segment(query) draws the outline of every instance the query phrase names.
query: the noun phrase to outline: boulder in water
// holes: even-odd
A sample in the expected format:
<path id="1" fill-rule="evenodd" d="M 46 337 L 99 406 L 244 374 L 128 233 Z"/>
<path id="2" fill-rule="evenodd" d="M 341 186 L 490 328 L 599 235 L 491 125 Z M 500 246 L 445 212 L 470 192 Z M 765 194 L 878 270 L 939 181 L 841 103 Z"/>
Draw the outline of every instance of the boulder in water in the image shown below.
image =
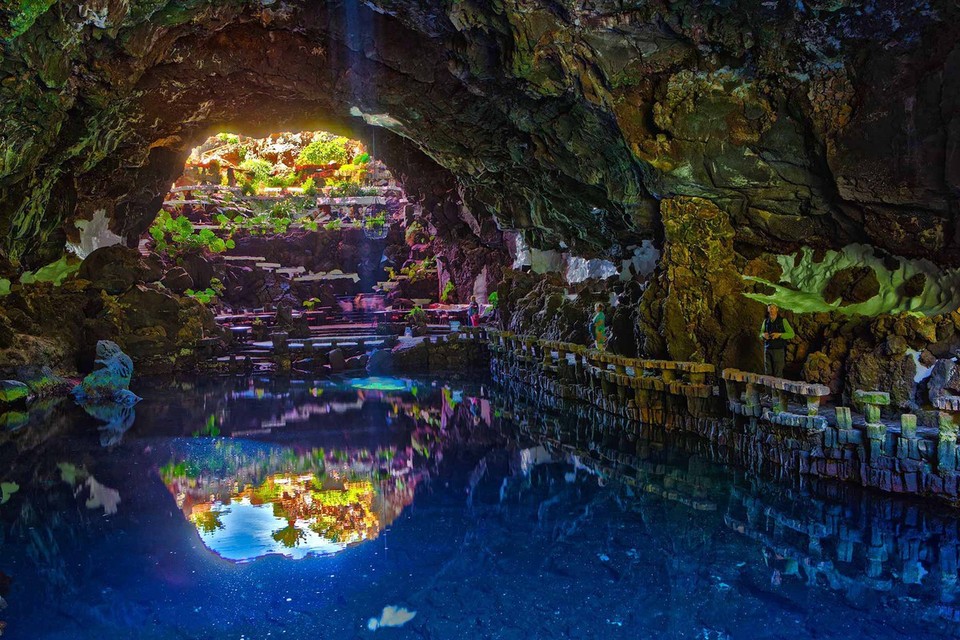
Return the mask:
<path id="1" fill-rule="evenodd" d="M 25 383 L 14 380 L 0 380 L 0 403 L 6 403 L 10 404 L 20 402 L 25 402 L 31 394 L 30 389 Z"/>
<path id="2" fill-rule="evenodd" d="M 97 363 L 103 366 L 85 377 L 71 392 L 77 401 L 82 404 L 89 402 L 118 402 L 126 406 L 133 406 L 140 398 L 128 390 L 133 370 L 133 362 L 120 348 L 116 343 L 106 340 L 102 340 L 97 342 Z"/>

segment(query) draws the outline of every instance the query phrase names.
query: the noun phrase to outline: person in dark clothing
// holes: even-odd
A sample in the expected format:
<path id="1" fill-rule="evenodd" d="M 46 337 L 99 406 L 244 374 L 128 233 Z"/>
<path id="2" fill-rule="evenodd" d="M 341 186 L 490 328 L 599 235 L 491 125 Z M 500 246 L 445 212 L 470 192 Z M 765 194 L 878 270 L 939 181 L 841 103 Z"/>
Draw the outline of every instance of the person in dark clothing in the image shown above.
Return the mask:
<path id="1" fill-rule="evenodd" d="M 478 327 L 480 324 L 480 307 L 476 298 L 476 296 L 471 296 L 469 305 L 467 311 L 467 316 L 472 327 Z"/>
<path id="2" fill-rule="evenodd" d="M 782 378 L 785 362 L 786 343 L 795 337 L 794 330 L 786 319 L 779 315 L 778 305 L 770 304 L 767 308 L 767 314 L 761 325 L 759 337 L 763 340 L 764 348 L 764 374 Z"/>

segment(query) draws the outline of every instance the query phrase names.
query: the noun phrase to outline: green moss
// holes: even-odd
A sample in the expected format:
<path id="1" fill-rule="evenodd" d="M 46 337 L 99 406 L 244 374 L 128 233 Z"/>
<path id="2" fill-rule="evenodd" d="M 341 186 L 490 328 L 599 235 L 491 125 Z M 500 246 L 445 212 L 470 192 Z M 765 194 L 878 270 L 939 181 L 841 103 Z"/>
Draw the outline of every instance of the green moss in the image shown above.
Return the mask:
<path id="1" fill-rule="evenodd" d="M 11 21 L 11 36 L 15 38 L 23 34 L 35 23 L 37 19 L 49 9 L 52 5 L 56 3 L 56 0 L 20 0 L 20 4 L 19 11 L 16 13 Z"/>
<path id="2" fill-rule="evenodd" d="M 827 251 L 821 260 L 815 260 L 813 250 L 806 248 L 798 255 L 781 255 L 776 258 L 783 272 L 777 284 L 759 277 L 744 276 L 744 280 L 760 283 L 772 289 L 772 293 L 744 293 L 746 297 L 768 304 L 773 304 L 797 312 L 821 312 L 836 311 L 851 315 L 873 316 L 909 312 L 926 315 L 935 315 L 952 311 L 960 307 L 960 269 L 940 269 L 930 261 L 900 259 L 895 270 L 888 269 L 881 258 L 875 255 L 871 247 L 863 245 L 850 245 L 839 251 Z M 879 293 L 862 303 L 842 305 L 842 300 L 827 302 L 824 298 L 824 293 L 834 275 L 852 266 L 873 268 L 879 283 Z M 904 296 L 904 283 L 914 278 L 919 273 L 925 273 L 923 290 L 916 296 Z"/>
<path id="3" fill-rule="evenodd" d="M 14 482 L 4 482 L 0 484 L 0 504 L 6 503 L 20 488 L 18 484 Z"/>

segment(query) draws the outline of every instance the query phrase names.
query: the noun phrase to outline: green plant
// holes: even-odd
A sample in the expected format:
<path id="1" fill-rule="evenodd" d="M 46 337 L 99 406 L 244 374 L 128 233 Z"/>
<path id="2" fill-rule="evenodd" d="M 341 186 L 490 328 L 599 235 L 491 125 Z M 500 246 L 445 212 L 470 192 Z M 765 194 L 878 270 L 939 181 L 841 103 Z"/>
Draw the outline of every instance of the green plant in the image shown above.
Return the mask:
<path id="1" fill-rule="evenodd" d="M 277 188 L 285 188 L 290 187 L 296 184 L 298 180 L 297 174 L 292 173 L 284 173 L 268 177 L 266 181 L 267 186 Z"/>
<path id="2" fill-rule="evenodd" d="M 11 36 L 16 37 L 21 35 L 27 31 L 41 15 L 47 11 L 57 0 L 19 0 L 20 7 L 10 20 Z"/>
<path id="3" fill-rule="evenodd" d="M 408 246 L 412 246 L 423 243 L 427 236 L 426 231 L 422 224 L 419 221 L 415 220 L 407 226 L 405 233 L 405 241 Z"/>
<path id="4" fill-rule="evenodd" d="M 200 291 L 196 291 L 192 289 L 187 289 L 185 292 L 186 295 L 195 299 L 202 304 L 208 305 L 215 301 L 217 297 L 217 292 L 213 289 L 208 287 L 208 288 Z"/>
<path id="5" fill-rule="evenodd" d="M 259 158 L 248 158 L 241 163 L 240 170 L 251 173 L 253 183 L 266 182 L 270 179 L 273 169 L 273 167 L 270 162 Z"/>
<path id="6" fill-rule="evenodd" d="M 255 194 L 256 190 L 253 181 L 249 179 L 242 180 L 240 185 L 241 193 L 246 196 L 251 196 Z"/>
<path id="7" fill-rule="evenodd" d="M 349 142 L 348 138 L 327 134 L 319 136 L 312 141 L 302 150 L 297 159 L 297 164 L 325 165 L 332 162 L 343 163 L 347 161 L 349 157 L 347 146 Z"/>
<path id="8" fill-rule="evenodd" d="M 452 281 L 448 281 L 444 286 L 443 290 L 441 294 L 441 302 L 447 302 L 450 300 L 450 296 L 456 291 L 456 288 Z"/>
<path id="9" fill-rule="evenodd" d="M 362 188 L 356 183 L 345 181 L 335 182 L 330 191 L 330 196 L 335 198 L 352 197 L 359 197 L 362 192 Z"/>
<path id="10" fill-rule="evenodd" d="M 80 263 L 69 260 L 66 255 L 58 260 L 43 267 L 34 272 L 24 272 L 20 277 L 21 284 L 31 284 L 39 282 L 50 282 L 59 287 L 64 281 L 71 276 L 79 269 Z"/>
<path id="11" fill-rule="evenodd" d="M 193 250 L 204 249 L 214 253 L 221 253 L 236 246 L 231 238 L 224 239 L 220 238 L 210 229 L 196 231 L 192 223 L 185 217 L 174 218 L 165 211 L 161 211 L 151 226 L 149 232 L 154 241 L 156 250 L 175 256 Z"/>
<path id="12" fill-rule="evenodd" d="M 317 220 L 309 217 L 299 220 L 304 229 L 311 232 L 317 232 L 319 227 Z"/>
<path id="13" fill-rule="evenodd" d="M 306 179 L 301 185 L 303 194 L 305 196 L 311 197 L 315 197 L 318 193 L 318 189 L 315 183 L 315 179 L 311 177 Z"/>
<path id="14" fill-rule="evenodd" d="M 432 272 L 436 265 L 436 259 L 433 257 L 428 257 L 421 261 L 417 261 L 408 266 L 401 269 L 401 274 L 407 276 L 410 282 L 416 282 L 427 278 Z"/>
<path id="15" fill-rule="evenodd" d="M 339 217 L 331 220 L 324 225 L 324 229 L 328 231 L 340 231 L 342 227 L 342 221 Z"/>
<path id="16" fill-rule="evenodd" d="M 488 295 L 488 302 L 494 309 L 498 308 L 499 301 L 499 297 L 498 292 L 494 291 Z"/>
<path id="17" fill-rule="evenodd" d="M 0 278 L 0 297 L 4 296 L 9 294 L 11 290 L 11 280 L 4 278 Z"/>
<path id="18" fill-rule="evenodd" d="M 427 323 L 427 319 L 425 311 L 423 310 L 421 306 L 417 305 L 412 308 L 406 315 L 406 322 L 412 326 L 425 326 Z"/>
<path id="19" fill-rule="evenodd" d="M 240 140 L 238 135 L 229 133 L 221 133 L 216 136 L 219 141 L 229 144 L 239 144 Z"/>

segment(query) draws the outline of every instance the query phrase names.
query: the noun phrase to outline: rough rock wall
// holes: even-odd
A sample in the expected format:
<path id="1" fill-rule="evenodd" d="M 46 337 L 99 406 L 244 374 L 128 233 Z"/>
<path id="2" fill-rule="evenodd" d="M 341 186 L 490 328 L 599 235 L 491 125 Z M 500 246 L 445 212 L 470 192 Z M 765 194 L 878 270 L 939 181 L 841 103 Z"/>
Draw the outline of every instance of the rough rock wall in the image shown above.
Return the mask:
<path id="1" fill-rule="evenodd" d="M 65 239 L 76 237 L 74 222 L 104 210 L 114 231 L 130 241 L 144 230 L 191 146 L 216 129 L 233 127 L 253 135 L 271 128 L 328 128 L 362 138 L 401 176 L 431 175 L 421 192 L 447 250 L 441 250 L 462 290 L 477 265 L 502 255 L 492 232 L 494 217 L 505 228 L 522 229 L 530 244 L 589 256 L 672 233 L 668 221 L 696 200 L 696 214 L 727 221 L 723 231 L 708 227 L 706 253 L 680 245 L 700 239 L 681 235 L 656 278 L 663 309 L 647 297 L 640 322 L 651 353 L 734 361 L 757 347 L 740 343 L 759 306 L 749 302 L 744 318 L 734 316 L 740 301 L 732 271 L 768 270 L 763 253 L 789 254 L 802 246 L 838 249 L 857 242 L 908 257 L 926 257 L 941 267 L 960 264 L 956 248 L 960 155 L 960 7 L 954 0 L 688 1 L 477 0 L 367 1 L 59 0 L 50 3 L 18 3 L 0 15 L 0 254 L 3 272 L 46 264 L 61 255 Z M 692 278 L 718 288 L 699 298 L 677 284 Z"/>
<path id="2" fill-rule="evenodd" d="M 532 241 L 597 249 L 654 233 L 658 198 L 679 195 L 708 198 L 731 216 L 736 246 L 791 248 L 800 243 L 837 246 L 858 240 L 900 252 L 956 263 L 954 252 L 960 103 L 960 8 L 951 0 L 833 0 L 802 3 L 653 1 L 640 3 L 527 0 L 266 2 L 58 1 L 42 11 L 44 3 L 21 3 L 4 13 L 0 127 L 0 227 L 8 260 L 43 261 L 61 248 L 65 221 L 106 207 L 117 231 L 132 235 L 146 226 L 158 194 L 192 143 L 213 127 L 234 124 L 249 130 L 319 121 L 357 129 L 366 139 L 377 126 L 381 146 L 401 134 L 455 175 L 474 201 L 485 205 L 510 227 L 528 229 Z"/>

